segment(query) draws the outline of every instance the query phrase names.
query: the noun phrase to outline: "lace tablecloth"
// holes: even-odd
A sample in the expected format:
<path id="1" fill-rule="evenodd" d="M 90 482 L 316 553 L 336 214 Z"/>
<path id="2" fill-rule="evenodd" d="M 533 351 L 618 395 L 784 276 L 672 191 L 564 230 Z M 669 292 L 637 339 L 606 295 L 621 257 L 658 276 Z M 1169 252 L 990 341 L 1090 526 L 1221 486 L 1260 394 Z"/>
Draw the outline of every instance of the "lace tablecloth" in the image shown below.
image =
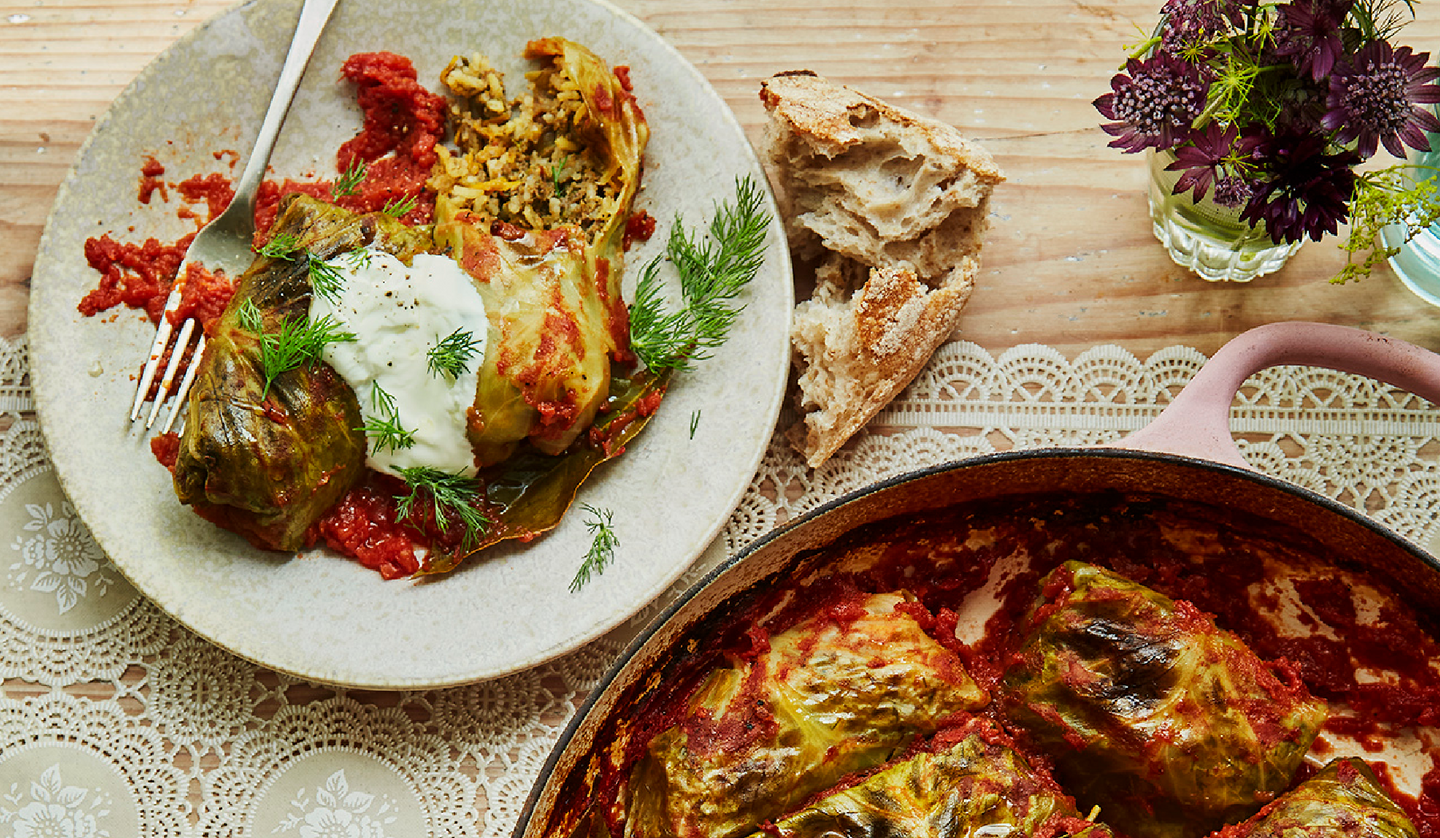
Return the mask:
<path id="1" fill-rule="evenodd" d="M 607 638 L 547 665 L 492 682 L 436 691 L 376 693 L 317 686 L 257 667 L 200 640 L 138 595 L 106 559 L 66 500 L 49 465 L 30 397 L 24 342 L 0 342 L 0 531 L 10 539 L 0 559 L 0 834 L 18 836 L 294 836 L 359 838 L 507 835 L 558 732 L 637 628 L 665 602 L 656 603 Z M 1093 444 L 1115 439 L 1149 422 L 1206 360 L 1200 352 L 1177 345 L 1140 360 L 1118 346 L 1100 346 L 1071 359 L 1044 345 L 1019 346 L 996 357 L 972 343 L 943 346 L 923 375 L 849 447 L 813 472 L 777 437 L 719 541 L 666 597 L 673 599 L 709 567 L 789 518 L 878 479 L 932 464 L 1013 448 Z M 1440 418 L 1426 401 L 1369 380 L 1323 370 L 1276 368 L 1250 378 L 1232 413 L 1232 428 L 1253 467 L 1346 502 L 1422 545 L 1440 537 Z"/>

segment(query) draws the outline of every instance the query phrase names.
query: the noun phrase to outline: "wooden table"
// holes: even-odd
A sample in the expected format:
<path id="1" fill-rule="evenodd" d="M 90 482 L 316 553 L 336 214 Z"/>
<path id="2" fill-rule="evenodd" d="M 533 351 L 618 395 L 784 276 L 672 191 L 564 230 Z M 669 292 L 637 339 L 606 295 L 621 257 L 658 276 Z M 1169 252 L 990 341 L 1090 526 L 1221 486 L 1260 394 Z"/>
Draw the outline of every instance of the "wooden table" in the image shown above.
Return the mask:
<path id="1" fill-rule="evenodd" d="M 956 335 L 994 351 L 1029 342 L 1053 345 L 1071 356 L 1093 344 L 1118 342 L 1140 355 L 1179 342 L 1210 353 L 1231 336 L 1258 324 L 1283 319 L 1312 319 L 1369 328 L 1440 350 L 1440 318 L 1384 269 L 1362 282 L 1337 287 L 1326 283 L 1344 259 L 1334 240 L 1307 244 L 1282 272 L 1245 284 L 1209 284 L 1170 262 L 1149 230 L 1143 158 L 1108 148 L 1092 102 L 1159 12 L 1156 0 L 1081 2 L 990 0 L 888 2 L 837 0 L 818 5 L 787 0 L 622 0 L 617 4 L 662 34 L 702 71 L 731 106 L 753 141 L 759 140 L 765 115 L 756 95 L 760 80 L 776 72 L 804 67 L 904 107 L 948 121 L 989 148 L 1009 178 L 996 192 L 979 285 Z M 4 0 L 0 13 L 0 337 L 25 332 L 27 290 L 35 252 L 49 208 L 79 146 L 109 103 L 156 53 L 230 4 L 219 0 Z M 1440 48 L 1440 7 L 1424 3 L 1399 40 L 1419 51 Z"/>

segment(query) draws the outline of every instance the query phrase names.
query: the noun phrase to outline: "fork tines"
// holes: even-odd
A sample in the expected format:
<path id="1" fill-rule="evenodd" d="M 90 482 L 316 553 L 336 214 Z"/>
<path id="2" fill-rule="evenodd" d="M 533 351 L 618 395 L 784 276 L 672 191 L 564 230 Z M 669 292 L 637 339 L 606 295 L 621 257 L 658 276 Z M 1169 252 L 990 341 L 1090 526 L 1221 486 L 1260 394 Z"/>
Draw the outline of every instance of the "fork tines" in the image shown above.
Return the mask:
<path id="1" fill-rule="evenodd" d="M 193 318 L 187 318 L 182 324 L 174 346 L 169 345 L 173 331 L 170 315 L 177 309 L 183 294 L 183 282 L 177 281 L 170 292 L 137 388 L 130 415 L 130 421 L 137 421 L 144 404 L 148 399 L 162 360 L 169 349 L 169 358 L 155 392 L 144 427 L 148 430 L 152 428 L 163 404 L 170 399 L 176 375 L 189 350 L 192 338 L 196 339 L 178 388 L 175 392 L 172 407 L 160 433 L 169 432 L 180 414 L 195 374 L 195 370 L 205 346 L 204 333 Z M 182 265 L 180 276 L 184 275 Z"/>

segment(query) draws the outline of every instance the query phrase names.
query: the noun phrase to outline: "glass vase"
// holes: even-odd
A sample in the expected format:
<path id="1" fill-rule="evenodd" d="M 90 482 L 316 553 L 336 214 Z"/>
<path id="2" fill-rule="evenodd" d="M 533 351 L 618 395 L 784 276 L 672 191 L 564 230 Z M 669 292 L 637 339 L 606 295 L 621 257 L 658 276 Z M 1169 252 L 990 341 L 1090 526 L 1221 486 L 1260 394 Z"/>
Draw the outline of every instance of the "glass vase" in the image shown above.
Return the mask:
<path id="1" fill-rule="evenodd" d="M 1165 169 L 1175 158 L 1172 153 L 1148 150 L 1149 179 L 1148 198 L 1154 234 L 1166 248 L 1173 261 L 1209 281 L 1245 282 L 1280 269 L 1299 248 L 1301 242 L 1275 244 L 1263 225 L 1256 226 L 1239 219 L 1240 209 L 1221 206 L 1210 199 L 1210 195 L 1199 201 L 1193 200 L 1191 191 L 1178 195 L 1172 191 L 1182 172 Z"/>

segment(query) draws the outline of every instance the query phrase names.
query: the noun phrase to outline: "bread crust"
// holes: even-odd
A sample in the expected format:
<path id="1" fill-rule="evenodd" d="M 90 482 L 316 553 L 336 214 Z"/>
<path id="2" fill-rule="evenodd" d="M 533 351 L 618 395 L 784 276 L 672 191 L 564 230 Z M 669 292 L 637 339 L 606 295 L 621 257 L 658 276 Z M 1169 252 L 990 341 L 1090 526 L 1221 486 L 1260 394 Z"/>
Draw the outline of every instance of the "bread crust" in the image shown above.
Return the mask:
<path id="1" fill-rule="evenodd" d="M 797 406 L 804 416 L 786 435 L 813 467 L 818 467 L 915 378 L 938 346 L 949 338 L 974 287 L 992 190 L 1005 179 L 988 152 L 947 124 L 901 109 L 804 70 L 780 74 L 762 83 L 760 97 L 770 115 L 761 154 L 797 260 L 818 262 L 815 293 L 796 307 L 792 357 L 798 376 Z"/>

